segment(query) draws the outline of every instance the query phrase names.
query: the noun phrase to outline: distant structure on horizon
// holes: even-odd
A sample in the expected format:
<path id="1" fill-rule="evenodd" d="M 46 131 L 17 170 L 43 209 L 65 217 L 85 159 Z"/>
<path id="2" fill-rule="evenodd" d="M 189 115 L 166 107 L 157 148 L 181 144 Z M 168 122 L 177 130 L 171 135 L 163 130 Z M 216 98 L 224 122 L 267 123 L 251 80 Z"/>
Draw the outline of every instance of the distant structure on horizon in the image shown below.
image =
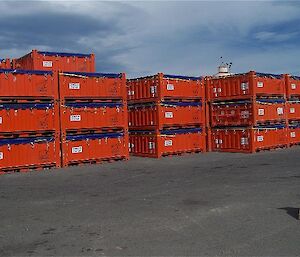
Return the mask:
<path id="1" fill-rule="evenodd" d="M 224 63 L 222 60 L 222 57 L 220 58 L 222 62 L 220 66 L 218 66 L 218 73 L 213 75 L 213 77 L 219 78 L 217 77 L 223 77 L 227 76 L 232 75 L 231 70 L 232 62 L 228 63 Z"/>

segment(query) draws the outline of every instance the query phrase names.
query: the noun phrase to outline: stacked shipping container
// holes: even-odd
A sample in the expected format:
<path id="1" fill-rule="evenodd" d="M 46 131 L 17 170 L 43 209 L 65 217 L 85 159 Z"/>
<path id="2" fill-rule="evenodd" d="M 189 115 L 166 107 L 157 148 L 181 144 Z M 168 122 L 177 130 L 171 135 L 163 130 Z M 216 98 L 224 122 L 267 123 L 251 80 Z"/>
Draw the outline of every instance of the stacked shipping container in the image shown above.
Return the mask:
<path id="1" fill-rule="evenodd" d="M 287 110 L 288 132 L 288 140 L 290 145 L 300 144 L 300 77 L 294 76 L 286 75 L 285 78 L 287 94 Z"/>
<path id="2" fill-rule="evenodd" d="M 19 171 L 60 166 L 59 147 L 58 135 L 59 131 L 58 106 L 57 102 L 58 98 L 57 74 L 50 71 L 34 71 L 20 70 L 2 69 L 0 72 L 0 172 L 11 171 Z"/>
<path id="3" fill-rule="evenodd" d="M 122 159 L 127 159 L 129 155 L 128 144 L 128 126 L 126 92 L 126 81 L 125 74 L 111 74 L 95 73 L 94 54 L 55 53 L 34 50 L 20 59 L 14 59 L 12 63 L 14 69 L 0 69 L 0 171 L 3 172 L 12 170 L 25 171 L 35 168 L 66 166 L 82 163 L 95 163 L 103 160 Z M 10 59 L 1 61 L 1 68 L 10 67 Z"/>
<path id="4" fill-rule="evenodd" d="M 285 77 L 280 75 L 257 73 L 253 71 L 245 74 L 239 74 L 226 77 L 216 78 L 212 78 L 208 80 L 210 104 L 210 114 L 212 130 L 212 151 L 218 151 L 241 152 L 253 152 L 265 149 L 283 147 L 287 145 L 287 138 L 285 98 Z"/>
<path id="5" fill-rule="evenodd" d="M 129 107 L 128 108 L 130 136 L 130 151 L 133 155 L 151 157 L 157 158 L 162 156 L 188 152 L 202 152 L 206 151 L 206 144 L 204 128 L 205 120 L 205 109 L 204 105 L 205 97 L 205 90 L 201 78 L 170 75 L 159 73 L 157 75 L 146 77 L 127 80 L 128 96 Z"/>
<path id="6" fill-rule="evenodd" d="M 129 155 L 128 144 L 128 124 L 127 113 L 126 90 L 126 81 L 125 74 L 111 74 L 93 73 L 65 72 L 59 74 L 61 132 L 62 150 L 62 165 L 67 166 L 82 163 L 95 163 L 103 160 L 122 159 L 128 159 Z"/>
<path id="7" fill-rule="evenodd" d="M 88 72 L 95 72 L 95 59 L 94 54 L 84 54 L 72 53 L 50 52 L 41 51 L 35 50 L 31 50 L 33 51 L 24 56 L 20 58 L 12 60 L 12 69 L 36 70 L 55 71 Z"/>

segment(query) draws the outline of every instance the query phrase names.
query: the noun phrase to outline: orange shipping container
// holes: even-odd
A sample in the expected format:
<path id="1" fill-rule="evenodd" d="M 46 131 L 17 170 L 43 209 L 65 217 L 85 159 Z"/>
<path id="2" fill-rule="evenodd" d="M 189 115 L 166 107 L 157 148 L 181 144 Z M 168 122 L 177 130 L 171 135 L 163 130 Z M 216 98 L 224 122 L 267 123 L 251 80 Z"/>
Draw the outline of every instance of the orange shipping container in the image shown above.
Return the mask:
<path id="1" fill-rule="evenodd" d="M 128 97 L 128 101 L 132 103 L 139 102 L 148 102 L 169 100 L 176 99 L 200 99 L 204 100 L 205 96 L 205 88 L 201 77 L 192 77 L 172 75 L 167 75 L 162 73 L 158 73 L 157 75 L 140 78 L 132 79 L 127 80 Z"/>
<path id="2" fill-rule="evenodd" d="M 293 120 L 295 121 L 300 120 L 300 101 L 288 101 L 287 104 L 287 112 L 288 120 L 293 121 Z"/>
<path id="3" fill-rule="evenodd" d="M 56 73 L 45 71 L 38 71 L 16 70 L 10 70 L 0 70 L 0 97 L 11 98 L 15 99 L 20 97 L 33 98 L 33 99 L 40 98 L 45 98 L 58 99 L 58 86 L 57 77 Z"/>
<path id="4" fill-rule="evenodd" d="M 126 77 L 124 73 L 120 74 L 89 73 L 83 73 L 74 72 L 70 73 L 60 73 L 59 77 L 60 95 L 61 99 L 76 98 L 76 99 L 85 98 L 110 99 L 121 99 L 126 100 Z"/>
<path id="5" fill-rule="evenodd" d="M 285 80 L 284 76 L 280 75 L 269 74 L 259 73 L 253 71 L 243 74 L 238 74 L 226 77 L 216 78 L 209 79 L 207 83 L 209 87 L 209 94 L 208 98 L 212 101 L 221 100 L 225 100 L 242 99 L 251 98 L 259 96 L 277 96 L 284 97 L 286 92 L 285 87 Z"/>
<path id="6" fill-rule="evenodd" d="M 83 54 L 71 53 L 49 52 L 33 50 L 30 53 L 18 59 L 14 59 L 12 63 L 13 63 L 13 69 L 32 70 L 58 71 L 83 72 L 95 72 L 95 58 L 94 54 Z"/>
<path id="7" fill-rule="evenodd" d="M 294 97 L 300 97 L 300 77 L 298 76 L 285 75 L 286 88 L 287 92 L 287 98 L 290 99 Z"/>
<path id="8" fill-rule="evenodd" d="M 276 125 L 278 126 L 255 128 L 239 128 L 217 129 L 212 129 L 212 151 L 233 152 L 253 153 L 262 150 L 272 149 L 280 147 L 284 147 L 288 145 L 287 133 L 287 129 L 282 125 Z"/>
<path id="9" fill-rule="evenodd" d="M 199 128 L 195 129 L 183 129 L 162 131 L 159 133 L 143 131 L 145 132 L 130 132 L 130 152 L 132 155 L 146 157 L 159 158 L 163 156 L 178 154 L 183 153 L 202 152 L 206 152 L 206 138 L 205 133 L 203 133 L 202 129 Z"/>
<path id="10" fill-rule="evenodd" d="M 211 104 L 211 121 L 212 127 L 231 126 L 249 126 L 267 123 L 281 122 L 285 122 L 286 118 L 285 105 L 285 99 L 260 99 L 258 100 L 249 100 L 234 102 L 215 102 Z"/>
<path id="11" fill-rule="evenodd" d="M 93 134 L 75 135 L 63 137 L 62 150 L 62 166 L 68 166 L 77 164 L 82 163 L 94 163 L 101 162 L 102 160 L 129 159 L 128 138 L 128 133 L 106 133 L 104 134 Z"/>
<path id="12" fill-rule="evenodd" d="M 293 145 L 300 144 L 300 123 L 295 123 L 297 124 L 290 124 L 288 130 L 288 141 L 290 145 Z"/>
<path id="13" fill-rule="evenodd" d="M 202 102 L 164 102 L 159 104 L 155 104 L 133 105 L 129 107 L 128 115 L 129 119 L 129 128 L 132 130 L 139 130 L 154 129 L 161 130 L 165 128 L 176 127 L 183 127 L 205 125 L 205 106 L 202 106 Z"/>
<path id="14" fill-rule="evenodd" d="M 121 130 L 128 129 L 127 112 L 127 105 L 123 103 L 99 102 L 83 103 L 85 102 L 73 102 L 63 104 L 61 108 L 61 127 L 63 133 L 68 132 L 82 130 L 91 130 L 112 129 L 116 130 L 117 129 Z"/>
<path id="15" fill-rule="evenodd" d="M 31 132 L 54 131 L 59 131 L 59 122 L 58 103 L 46 103 L 36 102 L 34 103 L 4 103 L 0 104 L 0 133 L 12 133 Z"/>
<path id="16" fill-rule="evenodd" d="M 59 150 L 60 152 L 59 141 L 54 137 L 40 137 L 32 138 L 18 137 L 20 138 L 6 139 L 0 139 L 0 170 L 3 171 L 18 170 L 34 168 L 39 167 L 60 167 L 60 161 Z"/>

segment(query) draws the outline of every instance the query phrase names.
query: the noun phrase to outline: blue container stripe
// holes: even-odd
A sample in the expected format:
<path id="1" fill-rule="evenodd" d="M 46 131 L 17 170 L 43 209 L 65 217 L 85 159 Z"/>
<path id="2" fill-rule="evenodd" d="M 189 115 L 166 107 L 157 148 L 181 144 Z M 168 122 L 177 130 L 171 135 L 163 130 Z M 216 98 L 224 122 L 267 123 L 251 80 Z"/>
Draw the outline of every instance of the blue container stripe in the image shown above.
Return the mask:
<path id="1" fill-rule="evenodd" d="M 58 52 L 54 52 L 42 51 L 38 51 L 38 53 L 46 56 L 53 56 L 70 57 L 91 57 L 91 54 L 86 54 L 76 53 L 72 53 Z"/>
<path id="2" fill-rule="evenodd" d="M 300 128 L 300 123 L 296 123 L 294 124 L 289 124 L 289 128 Z"/>
<path id="3" fill-rule="evenodd" d="M 66 103 L 65 105 L 66 107 L 75 108 L 90 108 L 107 107 L 111 108 L 116 107 L 123 107 L 123 103 L 107 103 L 103 102 L 105 103 Z"/>
<path id="4" fill-rule="evenodd" d="M 180 134 L 195 133 L 202 132 L 202 128 L 190 128 L 188 129 L 179 129 L 167 130 L 163 130 L 162 129 L 161 134 L 168 135 Z"/>
<path id="5" fill-rule="evenodd" d="M 24 144 L 28 144 L 45 143 L 54 141 L 54 137 L 36 137 L 34 138 L 22 138 L 4 139 L 0 139 L 0 145 L 13 145 Z"/>
<path id="6" fill-rule="evenodd" d="M 176 75 L 164 74 L 164 78 L 176 79 L 189 80 L 200 80 L 204 77 L 194 77 L 186 76 Z"/>
<path id="7" fill-rule="evenodd" d="M 215 105 L 227 105 L 229 106 L 234 105 L 238 105 L 249 104 L 252 102 L 248 100 L 242 100 L 244 101 L 229 102 L 216 102 L 212 104 Z"/>
<path id="8" fill-rule="evenodd" d="M 5 104 L 0 104 L 0 109 L 50 109 L 54 107 L 53 103 L 9 103 Z"/>
<path id="9" fill-rule="evenodd" d="M 296 80 L 300 80 L 300 76 L 291 76 L 292 79 Z"/>
<path id="10" fill-rule="evenodd" d="M 22 74 L 26 74 L 43 75 L 51 75 L 54 73 L 51 71 L 47 71 L 31 70 L 23 70 L 7 69 L 0 69 L 0 73 L 5 73 Z"/>
<path id="11" fill-rule="evenodd" d="M 286 102 L 285 99 L 258 99 L 255 101 L 259 102 L 266 103 L 285 103 Z"/>
<path id="12" fill-rule="evenodd" d="M 262 73 L 258 73 L 257 71 L 256 76 L 261 77 L 267 77 L 272 78 L 281 79 L 284 77 L 281 75 L 276 74 Z"/>
<path id="13" fill-rule="evenodd" d="M 182 106 L 202 106 L 202 102 L 162 102 L 162 105 L 167 105 Z"/>
<path id="14" fill-rule="evenodd" d="M 80 141 L 89 139 L 92 140 L 100 139 L 105 138 L 116 138 L 123 137 L 124 135 L 124 133 L 105 133 L 101 134 L 94 134 L 76 135 L 70 135 L 66 137 L 66 140 L 69 141 Z"/>
<path id="15" fill-rule="evenodd" d="M 281 129 L 286 128 L 286 125 L 284 124 L 274 124 L 272 125 L 260 125 L 255 127 L 255 128 L 260 129 Z"/>
<path id="16" fill-rule="evenodd" d="M 64 72 L 63 75 L 68 75 L 70 76 L 75 75 L 89 77 L 106 78 L 121 78 L 122 76 L 122 74 L 120 73 L 116 74 L 112 73 L 92 73 L 76 72 Z"/>

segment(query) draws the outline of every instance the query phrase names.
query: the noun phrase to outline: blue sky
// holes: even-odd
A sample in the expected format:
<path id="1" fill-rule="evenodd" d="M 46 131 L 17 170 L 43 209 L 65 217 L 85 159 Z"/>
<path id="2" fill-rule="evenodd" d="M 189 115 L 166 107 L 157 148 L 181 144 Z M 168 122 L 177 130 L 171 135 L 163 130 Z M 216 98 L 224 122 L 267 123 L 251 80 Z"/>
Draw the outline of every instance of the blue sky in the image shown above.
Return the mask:
<path id="1" fill-rule="evenodd" d="M 225 61 L 233 62 L 232 72 L 245 72 L 251 70 L 273 73 L 290 73 L 300 76 L 300 2 L 296 1 L 195 1 L 191 2 L 183 1 L 153 1 L 149 2 L 139 1 L 108 2 L 92 1 L 0 1 L 0 57 L 19 57 L 33 49 L 53 51 L 78 52 L 88 53 L 95 52 L 98 72 L 126 72 L 130 78 L 160 72 L 196 76 L 216 73 L 216 69 L 221 55 Z"/>

